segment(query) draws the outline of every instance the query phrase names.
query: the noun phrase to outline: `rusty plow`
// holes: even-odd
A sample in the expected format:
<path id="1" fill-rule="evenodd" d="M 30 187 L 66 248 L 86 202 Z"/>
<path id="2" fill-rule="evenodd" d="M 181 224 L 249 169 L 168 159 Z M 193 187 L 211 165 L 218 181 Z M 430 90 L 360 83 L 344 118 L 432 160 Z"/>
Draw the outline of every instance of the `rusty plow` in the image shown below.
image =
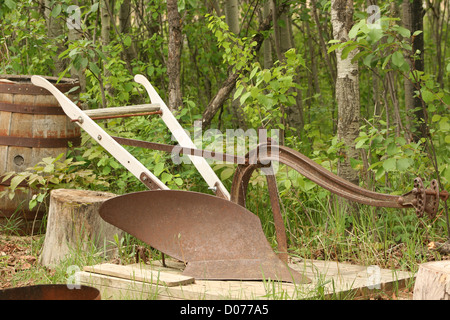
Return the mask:
<path id="1" fill-rule="evenodd" d="M 401 196 L 387 195 L 367 190 L 348 182 L 322 167 L 302 154 L 289 148 L 268 143 L 259 145 L 244 157 L 211 152 L 198 149 L 145 77 L 137 75 L 134 80 L 143 85 L 150 97 L 152 104 L 83 111 L 43 77 L 32 76 L 32 83 L 48 90 L 54 95 L 69 118 L 75 122 L 114 157 L 150 190 L 118 196 L 104 202 L 100 210 L 101 218 L 118 227 L 165 254 L 184 262 L 186 266 L 183 273 L 198 279 L 241 280 L 258 280 L 269 279 L 301 284 L 311 282 L 307 277 L 289 267 L 286 236 L 275 177 L 271 164 L 276 161 L 290 167 L 320 186 L 344 198 L 360 203 L 373 206 L 399 208 L 413 208 L 419 216 L 427 213 L 431 218 L 436 214 L 440 200 L 447 200 L 448 192 L 440 189 L 434 179 L 429 188 L 425 188 L 421 178 L 415 179 L 413 190 Z M 196 192 L 171 190 L 126 150 L 122 145 L 128 145 L 173 153 L 176 147 L 178 153 L 190 157 L 210 189 L 215 190 L 215 196 Z M 158 114 L 178 141 L 177 146 L 109 136 L 93 119 L 133 115 Z M 278 248 L 276 254 L 264 235 L 259 218 L 246 208 L 246 194 L 252 172 L 259 169 L 265 170 L 272 209 Z M 238 164 L 229 193 L 206 161 L 209 157 Z"/>

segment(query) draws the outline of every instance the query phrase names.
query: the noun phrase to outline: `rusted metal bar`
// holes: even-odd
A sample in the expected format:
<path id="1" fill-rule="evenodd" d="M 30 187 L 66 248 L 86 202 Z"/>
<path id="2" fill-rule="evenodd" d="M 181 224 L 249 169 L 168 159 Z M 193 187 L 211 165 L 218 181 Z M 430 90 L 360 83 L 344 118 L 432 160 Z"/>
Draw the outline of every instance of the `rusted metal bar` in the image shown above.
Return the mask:
<path id="1" fill-rule="evenodd" d="M 267 164 L 268 161 L 277 161 L 289 166 L 320 186 L 336 194 L 349 200 L 368 205 L 381 207 L 404 208 L 410 208 L 415 206 L 412 201 L 413 197 L 408 193 L 402 196 L 384 194 L 368 190 L 360 187 L 334 174 L 300 153 L 285 146 L 273 146 L 265 144 L 259 146 L 247 156 L 257 158 L 257 163 L 262 163 Z M 235 187 L 233 192 L 232 198 L 238 200 L 243 193 L 241 189 L 245 184 L 242 178 L 249 178 L 250 174 L 246 173 L 245 177 L 240 175 L 247 170 L 239 169 L 234 182 Z M 417 190 L 423 190 L 424 196 L 436 196 L 436 190 L 427 192 L 421 183 L 417 179 Z M 448 194 L 447 192 L 438 192 L 441 199 L 444 200 Z M 254 170 L 263 165 L 250 167 Z"/>
<path id="2" fill-rule="evenodd" d="M 288 262 L 287 241 L 284 220 L 282 216 L 279 198 L 279 194 L 276 180 L 275 175 L 271 167 L 267 169 L 272 172 L 265 172 L 269 193 L 273 217 L 276 233 L 277 244 L 278 250 L 278 257 L 287 264 Z"/>
<path id="3" fill-rule="evenodd" d="M 161 151 L 174 154 L 176 156 L 185 154 L 195 156 L 211 159 L 239 164 L 244 164 L 248 161 L 246 157 L 222 153 L 200 149 L 196 149 L 184 147 L 177 145 L 171 145 L 151 142 L 139 140 L 124 138 L 112 136 L 113 139 L 122 145 L 138 147 Z"/>
<path id="4" fill-rule="evenodd" d="M 349 200 L 368 205 L 380 207 L 403 208 L 414 208 L 418 216 L 421 217 L 425 211 L 430 218 L 434 218 L 438 210 L 439 200 L 447 201 L 449 195 L 447 191 L 439 191 L 437 180 L 431 180 L 430 189 L 425 188 L 421 179 L 417 177 L 414 181 L 414 188 L 409 192 L 401 196 L 391 195 L 379 193 L 364 189 L 345 180 L 324 168 L 300 153 L 287 147 L 283 146 L 264 144 L 251 151 L 247 156 L 252 164 L 238 165 L 234 176 L 230 193 L 232 201 L 242 206 L 246 207 L 246 197 L 247 189 L 250 178 L 255 170 L 268 166 L 268 163 L 275 161 L 285 164 L 303 175 L 320 186 L 339 196 L 343 197 Z M 279 219 L 279 204 L 275 204 L 278 199 L 278 191 L 274 186 L 276 183 L 275 178 L 268 178 L 269 191 L 274 217 L 274 221 Z M 278 239 L 278 235 L 285 232 L 284 224 L 277 222 L 275 226 L 279 246 L 285 246 L 285 243 Z"/>

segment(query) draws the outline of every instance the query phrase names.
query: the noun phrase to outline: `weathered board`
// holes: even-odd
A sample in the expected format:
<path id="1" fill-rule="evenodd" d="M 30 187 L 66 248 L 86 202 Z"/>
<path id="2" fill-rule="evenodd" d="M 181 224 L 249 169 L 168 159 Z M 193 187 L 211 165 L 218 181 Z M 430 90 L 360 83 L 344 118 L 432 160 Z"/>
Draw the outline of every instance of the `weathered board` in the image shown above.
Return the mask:
<path id="1" fill-rule="evenodd" d="M 194 283 L 194 278 L 186 276 L 153 270 L 144 267 L 146 265 L 128 265 L 124 266 L 115 264 L 106 263 L 99 265 L 85 267 L 84 270 L 92 273 L 101 274 L 109 276 L 127 279 L 131 279 L 135 281 L 146 282 L 159 285 L 171 287 Z"/>
<path id="2" fill-rule="evenodd" d="M 159 261 L 154 261 L 150 264 L 136 264 L 128 266 L 116 266 L 115 271 L 115 276 L 100 271 L 105 265 L 89 266 L 75 275 L 81 284 L 95 287 L 101 291 L 102 299 L 183 299 L 187 300 L 248 299 L 252 300 L 267 299 L 325 299 L 333 297 L 340 299 L 350 299 L 367 296 L 377 291 L 388 292 L 395 288 L 400 289 L 408 285 L 415 275 L 402 271 L 383 269 L 373 266 L 361 266 L 330 261 L 302 260 L 298 259 L 290 263 L 291 267 L 306 274 L 313 282 L 309 284 L 299 285 L 289 283 L 268 281 L 227 281 L 195 280 L 195 282 L 182 285 L 165 285 L 163 280 L 155 284 L 149 281 L 140 281 L 135 277 L 136 272 L 130 277 L 130 270 L 137 270 L 149 280 L 156 271 L 160 279 L 181 276 L 183 264 L 171 261 L 166 261 L 167 267 L 163 267 Z"/>

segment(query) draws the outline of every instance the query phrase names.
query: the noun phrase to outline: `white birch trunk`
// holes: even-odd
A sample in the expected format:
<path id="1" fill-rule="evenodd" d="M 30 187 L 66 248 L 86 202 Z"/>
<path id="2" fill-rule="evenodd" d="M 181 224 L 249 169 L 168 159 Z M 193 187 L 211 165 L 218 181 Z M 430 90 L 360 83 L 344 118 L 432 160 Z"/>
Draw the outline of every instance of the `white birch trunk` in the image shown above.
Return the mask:
<path id="1" fill-rule="evenodd" d="M 345 143 L 346 149 L 342 151 L 344 160 L 339 163 L 338 168 L 338 174 L 345 179 L 354 183 L 358 183 L 358 173 L 350 166 L 350 158 L 357 159 L 359 154 L 356 149 L 354 140 L 358 137 L 359 133 L 360 104 L 359 97 L 359 77 L 358 64 L 351 61 L 358 51 L 353 49 L 344 60 L 342 57 L 342 50 L 336 50 L 337 64 L 336 96 L 338 107 L 338 123 L 337 130 L 338 138 Z M 332 0 L 331 5 L 331 18 L 334 39 L 344 42 L 349 40 L 348 34 L 353 24 L 353 0 Z"/>

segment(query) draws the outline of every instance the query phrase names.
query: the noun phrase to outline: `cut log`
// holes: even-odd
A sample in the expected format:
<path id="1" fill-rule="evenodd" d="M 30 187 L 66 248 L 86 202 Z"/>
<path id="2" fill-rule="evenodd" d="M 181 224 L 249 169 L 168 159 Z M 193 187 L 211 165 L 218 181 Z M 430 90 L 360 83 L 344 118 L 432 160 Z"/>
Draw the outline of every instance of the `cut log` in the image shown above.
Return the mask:
<path id="1" fill-rule="evenodd" d="M 413 296 L 413 300 L 450 300 L 450 261 L 437 261 L 433 262 L 425 263 L 419 266 L 419 270 L 416 276 L 416 279 Z"/>
<path id="2" fill-rule="evenodd" d="M 111 258 L 115 256 L 117 252 L 117 247 L 114 240 L 116 234 L 119 240 L 122 235 L 123 231 L 103 220 L 98 213 L 100 207 L 103 202 L 117 195 L 111 193 L 82 190 L 64 189 L 51 190 L 46 233 L 42 250 L 38 261 L 43 265 L 52 268 L 71 254 L 76 254 L 82 252 L 93 252 L 101 254 Z"/>

